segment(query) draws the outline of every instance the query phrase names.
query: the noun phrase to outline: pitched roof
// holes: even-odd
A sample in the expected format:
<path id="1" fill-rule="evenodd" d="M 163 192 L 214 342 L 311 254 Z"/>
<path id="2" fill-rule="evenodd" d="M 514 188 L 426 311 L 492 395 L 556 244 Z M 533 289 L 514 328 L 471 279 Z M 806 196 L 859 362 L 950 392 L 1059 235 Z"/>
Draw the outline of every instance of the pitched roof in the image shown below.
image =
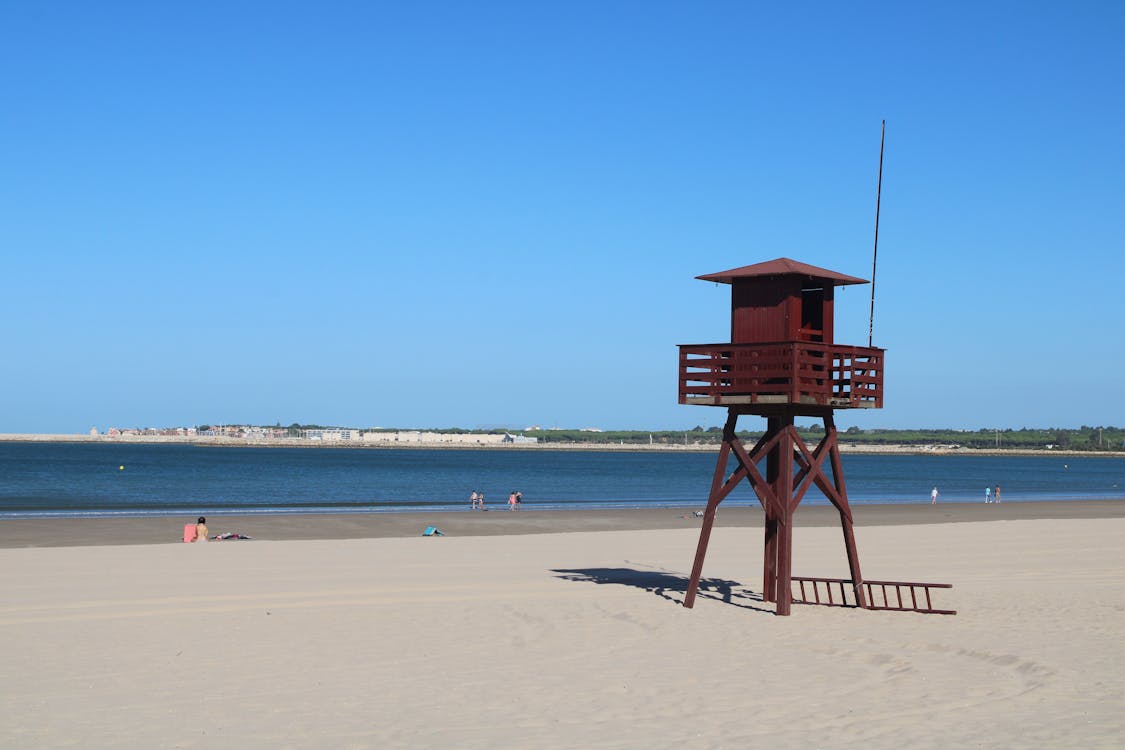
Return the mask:
<path id="1" fill-rule="evenodd" d="M 777 259 L 696 277 L 701 280 L 712 281 L 720 283 L 732 283 L 736 278 L 775 276 L 788 276 L 795 275 L 804 277 L 808 280 L 822 282 L 827 286 L 836 286 L 869 283 L 864 279 L 842 274 L 786 258 Z"/>

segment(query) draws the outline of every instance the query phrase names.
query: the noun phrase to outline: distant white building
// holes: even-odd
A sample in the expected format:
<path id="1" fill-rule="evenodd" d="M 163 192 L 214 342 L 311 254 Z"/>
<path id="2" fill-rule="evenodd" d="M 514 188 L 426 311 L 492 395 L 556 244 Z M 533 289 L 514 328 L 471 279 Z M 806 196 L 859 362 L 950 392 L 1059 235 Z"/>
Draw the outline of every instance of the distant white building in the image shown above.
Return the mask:
<path id="1" fill-rule="evenodd" d="M 361 434 L 358 430 L 339 428 L 332 428 L 328 429 L 307 429 L 301 431 L 301 437 L 311 440 L 317 440 L 327 442 L 341 442 L 362 441 Z"/>

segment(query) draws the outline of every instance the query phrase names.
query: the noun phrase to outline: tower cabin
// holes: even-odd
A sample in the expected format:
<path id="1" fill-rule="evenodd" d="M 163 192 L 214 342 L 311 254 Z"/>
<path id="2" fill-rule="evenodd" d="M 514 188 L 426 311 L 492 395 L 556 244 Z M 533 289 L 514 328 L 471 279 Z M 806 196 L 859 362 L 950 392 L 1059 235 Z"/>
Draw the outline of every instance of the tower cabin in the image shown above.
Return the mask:
<path id="1" fill-rule="evenodd" d="M 702 280 L 732 285 L 730 343 L 680 346 L 679 403 L 718 406 L 750 405 L 746 412 L 764 414 L 780 405 L 812 407 L 819 414 L 820 408 L 882 408 L 883 396 L 883 349 L 838 345 L 834 341 L 834 288 L 867 281 L 782 257 L 778 259 L 697 277 Z"/>

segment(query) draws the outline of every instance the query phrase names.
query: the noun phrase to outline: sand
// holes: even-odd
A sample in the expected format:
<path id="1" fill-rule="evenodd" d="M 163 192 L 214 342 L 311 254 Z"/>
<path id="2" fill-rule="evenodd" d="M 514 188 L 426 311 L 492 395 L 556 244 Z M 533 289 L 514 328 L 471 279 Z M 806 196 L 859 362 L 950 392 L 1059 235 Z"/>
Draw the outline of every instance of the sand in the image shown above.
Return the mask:
<path id="1" fill-rule="evenodd" d="M 744 523 L 722 510 L 704 571 L 705 584 L 693 610 L 680 607 L 697 537 L 697 521 L 673 516 L 668 529 L 643 514 L 574 531 L 558 531 L 577 520 L 513 518 L 506 534 L 346 538 L 327 520 L 323 538 L 275 539 L 193 545 L 172 542 L 50 547 L 6 543 L 0 553 L 3 694 L 0 698 L 0 747 L 244 748 L 950 748 L 1118 748 L 1125 737 L 1125 544 L 1125 518 L 1113 504 L 1078 518 L 978 518 L 938 507 L 928 523 L 879 524 L 884 515 L 857 508 L 859 549 L 866 577 L 953 583 L 953 590 L 935 592 L 935 605 L 958 610 L 956 617 L 794 605 L 792 617 L 776 617 L 760 597 L 761 534 L 747 510 Z M 845 577 L 847 570 L 838 528 L 819 524 L 802 508 L 795 534 L 794 573 Z M 103 541 L 115 528 L 86 527 L 86 542 Z M 320 523 L 306 518 L 297 527 L 309 535 Z"/>

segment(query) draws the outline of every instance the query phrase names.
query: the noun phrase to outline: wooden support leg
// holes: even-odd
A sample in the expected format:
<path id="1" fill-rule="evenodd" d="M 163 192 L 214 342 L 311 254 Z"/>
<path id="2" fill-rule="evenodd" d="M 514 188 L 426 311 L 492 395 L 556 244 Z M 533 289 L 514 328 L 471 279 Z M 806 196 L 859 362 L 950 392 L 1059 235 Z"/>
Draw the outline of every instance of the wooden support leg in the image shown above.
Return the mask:
<path id="1" fill-rule="evenodd" d="M 718 505 L 725 496 L 723 489 L 724 480 L 731 450 L 731 439 L 736 439 L 734 427 L 738 417 L 732 410 L 728 415 L 727 425 L 724 430 L 724 439 L 720 449 L 711 489 L 705 511 L 693 566 L 683 604 L 684 608 L 692 608 L 695 600 L 710 536 Z"/>
<path id="2" fill-rule="evenodd" d="M 790 416 L 784 429 L 786 434 L 778 444 L 780 467 L 777 497 L 780 505 L 778 522 L 777 549 L 776 615 L 789 616 L 792 597 L 791 579 L 792 569 L 793 508 L 793 449 L 792 420 Z"/>
<path id="3" fill-rule="evenodd" d="M 792 518 L 792 511 L 787 508 L 778 524 L 778 555 L 776 589 L 776 614 L 780 616 L 789 616 L 792 598 L 791 577 L 792 533 L 793 529 Z"/>
<path id="4" fill-rule="evenodd" d="M 767 602 L 777 602 L 777 595 L 779 547 L 778 541 L 780 510 L 777 503 L 765 504 L 763 583 L 763 600 Z M 766 455 L 766 481 L 775 500 L 781 498 L 779 481 L 781 464 L 779 456 L 781 449 L 781 442 L 776 442 Z M 767 421 L 766 438 L 772 438 L 782 426 L 782 420 L 771 416 Z"/>
<path id="5" fill-rule="evenodd" d="M 767 510 L 765 517 L 763 578 L 763 602 L 776 602 L 777 581 L 778 522 L 772 511 Z"/>
<path id="6" fill-rule="evenodd" d="M 852 521 L 841 513 L 842 527 L 850 570 L 853 583 L 855 600 L 858 607 L 867 608 L 866 600 L 855 541 Z"/>
<path id="7" fill-rule="evenodd" d="M 863 581 L 854 534 L 853 518 L 847 498 L 846 487 L 834 421 L 831 416 L 826 416 L 824 420 L 825 440 L 830 440 L 829 454 L 833 475 L 833 479 L 838 499 L 837 506 L 840 513 L 842 529 L 851 577 L 853 583 L 855 600 L 858 607 L 866 609 L 868 605 L 864 591 Z"/>
<path id="8" fill-rule="evenodd" d="M 684 606 L 690 609 L 695 605 L 695 594 L 700 586 L 700 578 L 703 574 L 703 560 L 706 556 L 706 546 L 711 540 L 711 528 L 714 524 L 714 513 L 719 507 L 719 498 L 712 495 L 706 502 L 706 508 L 703 513 L 703 525 L 700 529 L 700 541 L 695 546 L 695 561 L 692 565 L 692 577 L 687 582 L 687 592 L 684 596 Z"/>

